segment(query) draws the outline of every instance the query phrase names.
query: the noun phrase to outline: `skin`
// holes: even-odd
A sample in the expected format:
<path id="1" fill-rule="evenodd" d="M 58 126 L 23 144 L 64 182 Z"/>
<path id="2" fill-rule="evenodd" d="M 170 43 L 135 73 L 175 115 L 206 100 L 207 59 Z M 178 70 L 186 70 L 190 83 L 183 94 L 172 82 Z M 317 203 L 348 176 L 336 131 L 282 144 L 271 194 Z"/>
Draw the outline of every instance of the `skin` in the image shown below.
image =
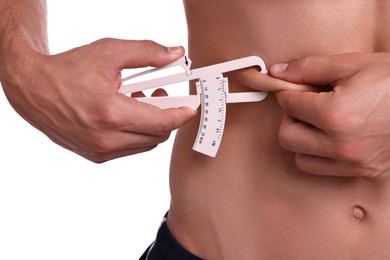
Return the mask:
<path id="1" fill-rule="evenodd" d="M 196 113 L 190 109 L 182 108 L 161 110 L 118 93 L 121 82 L 121 69 L 151 66 L 159 67 L 174 61 L 185 53 L 182 47 L 165 47 L 151 41 L 128 41 L 112 39 L 104 39 L 55 55 L 50 55 L 47 42 L 46 9 L 46 2 L 41 0 L 0 0 L 1 17 L 0 22 L 0 78 L 3 89 L 11 105 L 23 118 L 45 134 L 56 143 L 94 162 L 102 162 L 120 157 L 150 150 L 168 139 L 171 131 L 185 124 Z M 160 90 L 155 95 L 165 95 Z"/>
<path id="2" fill-rule="evenodd" d="M 271 74 L 286 80 L 320 86 L 332 86 L 332 91 L 319 93 L 311 92 L 300 93 L 293 91 L 282 91 L 276 95 L 278 102 L 287 113 L 279 132 L 279 141 L 284 148 L 296 153 L 296 163 L 297 167 L 309 173 L 320 174 L 326 174 L 330 173 L 340 176 L 357 176 L 388 179 L 390 164 L 390 150 L 386 144 L 390 142 L 390 132 L 387 127 L 390 123 L 388 115 L 390 89 L 389 87 L 390 79 L 387 72 L 390 65 L 390 55 L 386 53 L 350 53 L 326 57 L 309 57 L 294 61 L 290 64 L 277 64 L 271 68 Z"/>
<path id="3" fill-rule="evenodd" d="M 258 55 L 264 58 L 274 78 L 262 76 L 254 69 L 229 74 L 231 90 L 246 91 L 250 88 L 279 92 L 260 103 L 229 105 L 227 122 L 222 145 L 217 158 L 212 159 L 191 151 L 200 118 L 196 118 L 178 132 L 172 157 L 171 180 L 172 201 L 168 221 L 169 227 L 176 238 L 188 251 L 207 259 L 387 259 L 390 254 L 383 242 L 389 240 L 389 225 L 388 150 L 387 79 L 389 35 L 388 20 L 389 4 L 385 1 L 322 1 L 186 0 L 185 5 L 189 26 L 190 53 L 194 68 L 249 55 Z M 0 4 L 0 80 L 10 103 L 20 115 L 58 144 L 93 161 L 100 162 L 151 149 L 168 137 L 170 131 L 182 125 L 195 114 L 186 108 L 161 110 L 118 94 L 120 70 L 124 68 L 165 65 L 183 55 L 183 48 L 166 48 L 150 41 L 125 41 L 105 39 L 56 55 L 50 55 L 47 43 L 45 0 L 2 0 Z M 301 84 L 312 85 L 316 91 L 311 91 Z M 324 87 L 332 91 L 319 93 Z"/>
<path id="4" fill-rule="evenodd" d="M 194 68 L 250 55 L 262 56 L 269 68 L 272 78 L 259 76 L 255 68 L 229 74 L 230 89 L 237 91 L 249 91 L 249 87 L 261 90 L 272 90 L 272 83 L 276 83 L 275 94 L 270 94 L 265 101 L 253 104 L 228 104 L 225 130 L 218 156 L 213 159 L 191 150 L 198 128 L 199 118 L 195 118 L 177 132 L 171 163 L 170 179 L 172 198 L 167 225 L 179 243 L 190 252 L 204 259 L 386 259 L 390 257 L 390 249 L 384 245 L 390 238 L 390 187 L 388 182 L 389 156 L 388 76 L 390 43 L 388 21 L 390 5 L 387 1 L 342 0 L 338 1 L 232 0 L 228 1 L 186 0 L 184 4 L 189 28 L 189 52 Z M 301 89 L 278 91 L 283 84 L 275 78 L 294 83 L 311 85 L 312 89 Z"/>

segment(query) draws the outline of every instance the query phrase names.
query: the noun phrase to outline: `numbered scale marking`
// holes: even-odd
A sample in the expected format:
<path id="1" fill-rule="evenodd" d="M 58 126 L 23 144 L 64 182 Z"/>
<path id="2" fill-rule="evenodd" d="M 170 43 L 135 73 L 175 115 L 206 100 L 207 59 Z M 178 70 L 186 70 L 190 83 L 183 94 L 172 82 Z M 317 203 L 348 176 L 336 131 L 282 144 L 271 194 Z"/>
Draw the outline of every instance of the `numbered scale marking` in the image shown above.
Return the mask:
<path id="1" fill-rule="evenodd" d="M 172 84 L 196 79 L 197 95 L 181 96 L 153 97 L 137 98 L 140 101 L 145 102 L 163 108 L 186 106 L 190 107 L 195 110 L 201 104 L 201 117 L 197 136 L 193 148 L 194 150 L 215 158 L 222 140 L 225 124 L 227 103 L 259 102 L 267 96 L 267 92 L 255 92 L 229 93 L 228 79 L 223 77 L 223 73 L 254 66 L 260 67 L 261 73 L 266 74 L 267 72 L 265 64 L 263 60 L 256 56 L 252 56 L 244 58 L 230 61 L 196 69 L 190 70 L 191 61 L 186 56 L 173 63 L 161 68 L 157 68 L 144 72 L 139 73 L 123 79 L 123 82 L 119 92 L 127 94 L 148 89 L 160 87 Z M 179 65 L 186 71 L 181 73 L 140 82 L 125 84 L 124 83 L 137 77 L 168 68 Z"/>
<path id="2" fill-rule="evenodd" d="M 197 137 L 193 147 L 194 150 L 208 155 L 212 157 L 215 157 L 221 142 L 223 134 L 226 115 L 226 95 L 225 91 L 227 84 L 227 78 L 223 78 L 222 73 L 217 77 L 212 77 L 198 81 L 197 83 L 197 88 L 201 90 L 201 119 Z"/>

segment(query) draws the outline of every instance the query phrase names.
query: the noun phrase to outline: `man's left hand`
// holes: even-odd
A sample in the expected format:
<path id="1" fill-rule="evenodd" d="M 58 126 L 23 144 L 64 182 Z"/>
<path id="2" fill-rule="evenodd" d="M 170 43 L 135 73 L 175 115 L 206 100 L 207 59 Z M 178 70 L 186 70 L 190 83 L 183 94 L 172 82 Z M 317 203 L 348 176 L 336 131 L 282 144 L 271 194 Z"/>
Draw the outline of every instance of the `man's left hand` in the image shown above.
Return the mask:
<path id="1" fill-rule="evenodd" d="M 280 143 L 286 149 L 296 153 L 296 164 L 299 169 L 309 173 L 323 175 L 373 177 L 385 176 L 390 170 L 390 53 L 349 53 L 332 56 L 313 56 L 300 59 L 287 64 L 276 64 L 270 68 L 270 76 L 290 82 L 315 86 L 319 90 L 327 87 L 328 91 L 307 91 L 285 90 L 276 93 L 277 100 L 286 113 L 279 132 Z"/>

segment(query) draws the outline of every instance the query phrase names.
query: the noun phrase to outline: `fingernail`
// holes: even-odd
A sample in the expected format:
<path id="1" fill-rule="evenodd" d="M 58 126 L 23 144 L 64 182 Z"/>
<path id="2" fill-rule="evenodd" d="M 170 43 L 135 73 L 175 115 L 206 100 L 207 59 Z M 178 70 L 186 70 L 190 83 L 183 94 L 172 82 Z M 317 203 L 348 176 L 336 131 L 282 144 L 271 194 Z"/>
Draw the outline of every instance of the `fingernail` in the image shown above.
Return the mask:
<path id="1" fill-rule="evenodd" d="M 173 46 L 175 47 L 168 47 L 167 49 L 169 53 L 176 54 L 180 53 L 181 49 L 181 47 L 177 46 Z"/>
<path id="2" fill-rule="evenodd" d="M 288 66 L 288 63 L 278 63 L 280 64 L 276 64 L 272 65 L 272 72 L 275 73 L 280 73 L 285 72 Z"/>

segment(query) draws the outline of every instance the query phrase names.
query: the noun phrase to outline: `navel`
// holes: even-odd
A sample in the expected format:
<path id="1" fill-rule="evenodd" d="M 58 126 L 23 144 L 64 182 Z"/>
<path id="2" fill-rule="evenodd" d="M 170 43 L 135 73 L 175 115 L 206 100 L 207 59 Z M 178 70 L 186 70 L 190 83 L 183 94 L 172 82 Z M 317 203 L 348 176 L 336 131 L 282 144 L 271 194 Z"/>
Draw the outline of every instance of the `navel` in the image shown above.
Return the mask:
<path id="1" fill-rule="evenodd" d="M 357 224 L 361 222 L 366 216 L 366 212 L 365 211 L 362 207 L 355 205 L 352 210 L 352 217 L 353 221 Z"/>

